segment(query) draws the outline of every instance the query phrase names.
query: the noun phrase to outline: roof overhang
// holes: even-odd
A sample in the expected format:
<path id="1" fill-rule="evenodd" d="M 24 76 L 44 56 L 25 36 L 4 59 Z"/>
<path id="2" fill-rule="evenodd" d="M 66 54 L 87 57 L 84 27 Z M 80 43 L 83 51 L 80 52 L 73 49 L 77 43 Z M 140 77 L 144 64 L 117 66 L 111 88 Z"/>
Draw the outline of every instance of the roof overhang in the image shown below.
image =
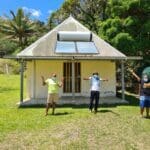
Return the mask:
<path id="1" fill-rule="evenodd" d="M 76 56 L 66 55 L 64 56 L 33 56 L 35 57 L 31 56 L 5 56 L 2 58 L 9 59 L 24 60 L 141 60 L 144 58 L 140 56 L 135 56 L 123 57 L 119 57 L 103 56 L 92 56 L 82 55 Z"/>
<path id="2" fill-rule="evenodd" d="M 65 55 L 67 56 L 33 56 L 35 57 L 31 56 L 6 56 L 3 58 L 8 59 L 15 59 L 20 60 L 18 59 L 29 60 L 67 60 L 65 59 L 69 60 L 67 59 L 80 60 L 96 60 L 94 59 L 99 60 L 125 60 L 128 58 L 124 57 L 113 57 L 109 56 L 105 57 L 101 56 L 103 57 L 97 56 L 84 56 L 86 55 L 79 56 L 75 56 L 67 55 L 69 56 Z"/>

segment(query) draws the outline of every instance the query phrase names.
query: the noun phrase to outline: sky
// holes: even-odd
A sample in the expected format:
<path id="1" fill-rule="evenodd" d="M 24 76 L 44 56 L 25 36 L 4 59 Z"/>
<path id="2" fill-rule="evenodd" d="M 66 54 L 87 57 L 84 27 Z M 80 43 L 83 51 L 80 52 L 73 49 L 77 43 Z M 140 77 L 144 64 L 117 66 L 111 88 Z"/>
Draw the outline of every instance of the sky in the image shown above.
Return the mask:
<path id="1" fill-rule="evenodd" d="M 10 14 L 10 10 L 14 11 L 16 14 L 17 9 L 19 8 L 23 8 L 24 11 L 28 13 L 31 13 L 31 17 L 34 19 L 37 19 L 41 21 L 46 22 L 51 13 L 59 8 L 65 0 L 1 0 L 0 3 L 0 15 L 1 17 L 5 17 L 5 15 L 9 16 Z"/>

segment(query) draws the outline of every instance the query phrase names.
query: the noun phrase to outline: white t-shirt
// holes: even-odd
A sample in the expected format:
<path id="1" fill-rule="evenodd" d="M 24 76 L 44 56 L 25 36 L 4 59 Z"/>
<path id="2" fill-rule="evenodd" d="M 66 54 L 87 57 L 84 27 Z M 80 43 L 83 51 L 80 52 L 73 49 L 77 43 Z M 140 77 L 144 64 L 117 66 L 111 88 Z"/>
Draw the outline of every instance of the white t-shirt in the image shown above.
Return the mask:
<path id="1" fill-rule="evenodd" d="M 100 91 L 100 80 L 101 80 L 99 76 L 91 76 L 93 77 L 89 77 L 91 86 L 90 91 Z"/>

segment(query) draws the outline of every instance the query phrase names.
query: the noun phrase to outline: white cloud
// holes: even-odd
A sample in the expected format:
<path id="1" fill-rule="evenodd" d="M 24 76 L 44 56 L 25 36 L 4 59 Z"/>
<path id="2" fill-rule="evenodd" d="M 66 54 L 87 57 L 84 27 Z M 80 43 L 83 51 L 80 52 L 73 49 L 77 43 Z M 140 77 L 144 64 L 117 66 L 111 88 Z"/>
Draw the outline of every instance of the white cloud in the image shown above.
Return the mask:
<path id="1" fill-rule="evenodd" d="M 48 14 L 50 14 L 54 12 L 54 10 L 48 10 Z"/>
<path id="2" fill-rule="evenodd" d="M 26 13 L 30 13 L 33 17 L 37 17 L 37 18 L 41 16 L 42 14 L 40 10 L 38 10 L 31 8 L 24 7 L 22 8 Z"/>

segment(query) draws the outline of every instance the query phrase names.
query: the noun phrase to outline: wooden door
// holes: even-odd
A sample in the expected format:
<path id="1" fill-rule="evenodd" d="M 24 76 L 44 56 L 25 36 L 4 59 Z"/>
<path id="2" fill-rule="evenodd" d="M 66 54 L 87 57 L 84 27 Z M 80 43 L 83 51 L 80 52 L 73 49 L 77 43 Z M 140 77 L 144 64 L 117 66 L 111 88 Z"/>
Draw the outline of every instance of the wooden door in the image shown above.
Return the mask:
<path id="1" fill-rule="evenodd" d="M 73 90 L 76 93 L 80 93 L 81 91 L 81 66 L 80 62 L 64 62 L 63 67 L 64 84 L 63 88 L 63 92 L 66 93 L 72 93 Z M 71 85 L 74 84 L 73 86 Z"/>

